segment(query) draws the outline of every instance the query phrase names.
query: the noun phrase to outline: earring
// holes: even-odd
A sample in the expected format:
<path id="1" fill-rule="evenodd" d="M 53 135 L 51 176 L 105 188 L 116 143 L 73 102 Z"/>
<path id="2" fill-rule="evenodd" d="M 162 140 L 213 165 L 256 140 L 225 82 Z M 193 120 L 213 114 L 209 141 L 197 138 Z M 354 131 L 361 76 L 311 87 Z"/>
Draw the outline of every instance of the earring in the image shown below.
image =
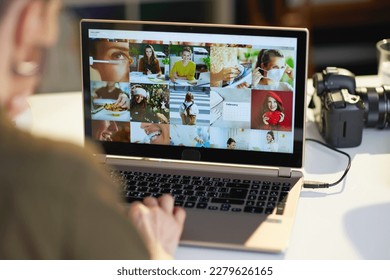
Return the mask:
<path id="1" fill-rule="evenodd" d="M 41 65 L 36 62 L 21 62 L 12 67 L 12 71 L 17 75 L 24 77 L 28 77 L 36 75 L 41 69 Z"/>

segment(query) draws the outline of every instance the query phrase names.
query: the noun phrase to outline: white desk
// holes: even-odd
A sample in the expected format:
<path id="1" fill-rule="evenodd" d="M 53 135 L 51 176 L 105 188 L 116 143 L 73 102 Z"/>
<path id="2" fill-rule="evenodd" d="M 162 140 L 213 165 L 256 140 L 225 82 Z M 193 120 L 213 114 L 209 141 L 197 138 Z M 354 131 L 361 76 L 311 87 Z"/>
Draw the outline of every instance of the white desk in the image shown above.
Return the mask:
<path id="1" fill-rule="evenodd" d="M 283 254 L 267 254 L 225 250 L 185 247 L 180 247 L 176 255 L 176 259 L 321 259 L 390 259 L 390 130 L 364 129 L 362 143 L 359 147 L 343 149 L 353 157 L 352 166 L 348 176 L 344 182 L 332 188 L 323 190 L 302 190 L 295 223 L 288 250 Z M 79 144 L 83 144 L 82 111 L 82 97 L 80 92 L 75 93 L 43 94 L 32 96 L 29 100 L 33 120 L 32 127 L 32 133 L 39 135 L 44 135 L 57 139 L 64 139 Z M 338 179 L 344 170 L 346 163 L 344 156 L 334 153 L 323 147 L 311 142 L 307 142 L 304 172 L 307 180 L 322 180 L 328 182 L 332 182 Z M 380 84 L 375 76 L 358 77 L 358 86 L 375 86 Z M 307 124 L 307 137 L 321 139 L 314 123 L 309 120 Z M 313 91 L 309 82 L 309 95 Z"/>

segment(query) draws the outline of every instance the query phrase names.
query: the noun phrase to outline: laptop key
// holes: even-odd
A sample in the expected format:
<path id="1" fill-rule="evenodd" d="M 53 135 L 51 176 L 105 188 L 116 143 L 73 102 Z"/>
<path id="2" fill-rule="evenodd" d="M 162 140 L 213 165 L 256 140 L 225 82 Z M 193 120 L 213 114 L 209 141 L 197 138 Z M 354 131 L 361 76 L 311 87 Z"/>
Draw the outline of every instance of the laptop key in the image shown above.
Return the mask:
<path id="1" fill-rule="evenodd" d="M 201 202 L 205 203 L 209 202 L 209 198 L 207 197 L 199 197 L 198 201 Z"/>
<path id="2" fill-rule="evenodd" d="M 243 205 L 245 202 L 246 201 L 242 199 L 238 199 L 222 198 L 212 198 L 211 201 L 213 203 L 230 204 Z"/>
<path id="3" fill-rule="evenodd" d="M 148 189 L 148 187 L 137 187 L 137 189 L 136 190 L 140 192 L 146 192 Z"/>
<path id="4" fill-rule="evenodd" d="M 279 203 L 276 208 L 276 214 L 279 215 L 283 215 L 285 207 L 285 204 L 283 203 Z"/>
<path id="5" fill-rule="evenodd" d="M 226 183 L 226 187 L 233 188 L 249 188 L 250 186 L 250 184 L 244 183 L 236 183 L 232 182 L 234 183 Z"/>
<path id="6" fill-rule="evenodd" d="M 136 197 L 126 197 L 125 200 L 128 204 L 129 203 L 137 201 L 142 201 L 143 199 L 144 198 Z"/>
<path id="7" fill-rule="evenodd" d="M 177 206 L 182 207 L 184 203 L 183 201 L 175 201 L 174 204 L 174 206 Z"/>
<path id="8" fill-rule="evenodd" d="M 265 208 L 259 207 L 251 207 L 247 206 L 244 208 L 244 212 L 253 213 L 263 213 L 264 209 Z"/>
<path id="9" fill-rule="evenodd" d="M 207 207 L 207 203 L 205 203 L 201 202 L 197 204 L 196 207 L 196 208 L 201 209 L 206 209 Z"/>
<path id="10" fill-rule="evenodd" d="M 172 191 L 172 195 L 179 195 L 183 193 L 183 191 L 179 189 L 175 189 L 173 190 Z"/>
<path id="11" fill-rule="evenodd" d="M 186 202 L 184 205 L 184 207 L 189 208 L 194 208 L 195 204 L 195 202 Z"/>
<path id="12" fill-rule="evenodd" d="M 198 199 L 198 197 L 194 196 L 189 196 L 187 199 L 188 202 L 196 202 Z"/>
<path id="13" fill-rule="evenodd" d="M 232 188 L 229 193 L 229 197 L 234 198 L 240 199 L 244 199 L 247 195 L 248 191 L 247 189 L 240 189 Z"/>
<path id="14" fill-rule="evenodd" d="M 255 206 L 256 202 L 251 200 L 252 201 L 248 201 L 246 202 L 246 206 Z"/>

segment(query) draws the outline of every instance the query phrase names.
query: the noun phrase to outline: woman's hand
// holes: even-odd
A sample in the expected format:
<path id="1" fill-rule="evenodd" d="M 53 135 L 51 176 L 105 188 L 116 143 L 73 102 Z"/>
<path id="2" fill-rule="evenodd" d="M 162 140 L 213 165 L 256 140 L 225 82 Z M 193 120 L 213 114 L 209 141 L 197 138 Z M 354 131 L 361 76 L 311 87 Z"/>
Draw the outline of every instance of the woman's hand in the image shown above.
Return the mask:
<path id="1" fill-rule="evenodd" d="M 163 123 L 167 124 L 168 122 L 168 120 L 166 116 L 161 113 L 156 113 L 157 118 L 159 119 L 161 123 Z"/>
<path id="2" fill-rule="evenodd" d="M 252 85 L 255 86 L 260 83 L 260 81 L 263 77 L 263 76 L 260 72 L 260 68 L 258 67 L 254 69 L 252 73 Z"/>
<path id="3" fill-rule="evenodd" d="M 227 82 L 231 81 L 235 78 L 240 74 L 240 70 L 239 72 L 238 67 L 234 66 L 235 67 L 226 67 L 221 70 L 221 76 L 223 81 Z"/>
<path id="4" fill-rule="evenodd" d="M 179 207 L 174 207 L 174 198 L 170 195 L 164 195 L 157 199 L 152 197 L 145 198 L 143 202 L 133 202 L 130 206 L 128 214 L 140 234 L 150 252 L 152 259 L 171 258 L 173 257 L 181 236 L 183 230 L 186 214 L 183 208 Z"/>
<path id="5" fill-rule="evenodd" d="M 118 98 L 115 104 L 116 105 L 122 107 L 120 108 L 124 108 L 129 109 L 130 107 L 130 100 L 128 96 L 124 93 L 121 93 Z"/>
<path id="6" fill-rule="evenodd" d="M 262 115 L 263 122 L 264 124 L 269 125 L 269 121 L 268 123 L 269 120 L 269 117 L 265 116 L 267 115 L 265 114 Z"/>
<path id="7" fill-rule="evenodd" d="M 202 144 L 205 142 L 199 137 L 197 136 L 194 138 L 197 143 Z"/>
<path id="8" fill-rule="evenodd" d="M 282 112 L 281 111 L 280 116 L 279 122 L 283 122 L 283 121 L 285 117 L 284 113 Z"/>
<path id="9" fill-rule="evenodd" d="M 178 78 L 176 73 L 173 73 L 170 78 L 172 82 L 175 82 L 177 78 Z"/>
<path id="10" fill-rule="evenodd" d="M 292 80 L 294 80 L 294 73 L 292 68 L 287 65 L 285 72 L 288 77 Z"/>

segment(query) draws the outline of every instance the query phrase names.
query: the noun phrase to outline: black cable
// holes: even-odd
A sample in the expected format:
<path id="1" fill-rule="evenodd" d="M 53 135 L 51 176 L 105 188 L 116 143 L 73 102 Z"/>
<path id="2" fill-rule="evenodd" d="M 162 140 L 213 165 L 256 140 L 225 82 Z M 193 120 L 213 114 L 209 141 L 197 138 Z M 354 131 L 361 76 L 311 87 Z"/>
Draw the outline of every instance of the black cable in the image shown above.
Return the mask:
<path id="1" fill-rule="evenodd" d="M 315 139 L 310 138 L 306 138 L 306 141 L 311 141 L 317 143 L 326 147 L 336 152 L 340 153 L 344 155 L 348 158 L 348 163 L 346 168 L 343 174 L 337 181 L 332 183 L 328 183 L 313 181 L 305 181 L 303 187 L 306 188 L 328 188 L 336 185 L 340 183 L 346 176 L 351 166 L 351 158 L 349 154 L 333 147 L 327 144 Z"/>

